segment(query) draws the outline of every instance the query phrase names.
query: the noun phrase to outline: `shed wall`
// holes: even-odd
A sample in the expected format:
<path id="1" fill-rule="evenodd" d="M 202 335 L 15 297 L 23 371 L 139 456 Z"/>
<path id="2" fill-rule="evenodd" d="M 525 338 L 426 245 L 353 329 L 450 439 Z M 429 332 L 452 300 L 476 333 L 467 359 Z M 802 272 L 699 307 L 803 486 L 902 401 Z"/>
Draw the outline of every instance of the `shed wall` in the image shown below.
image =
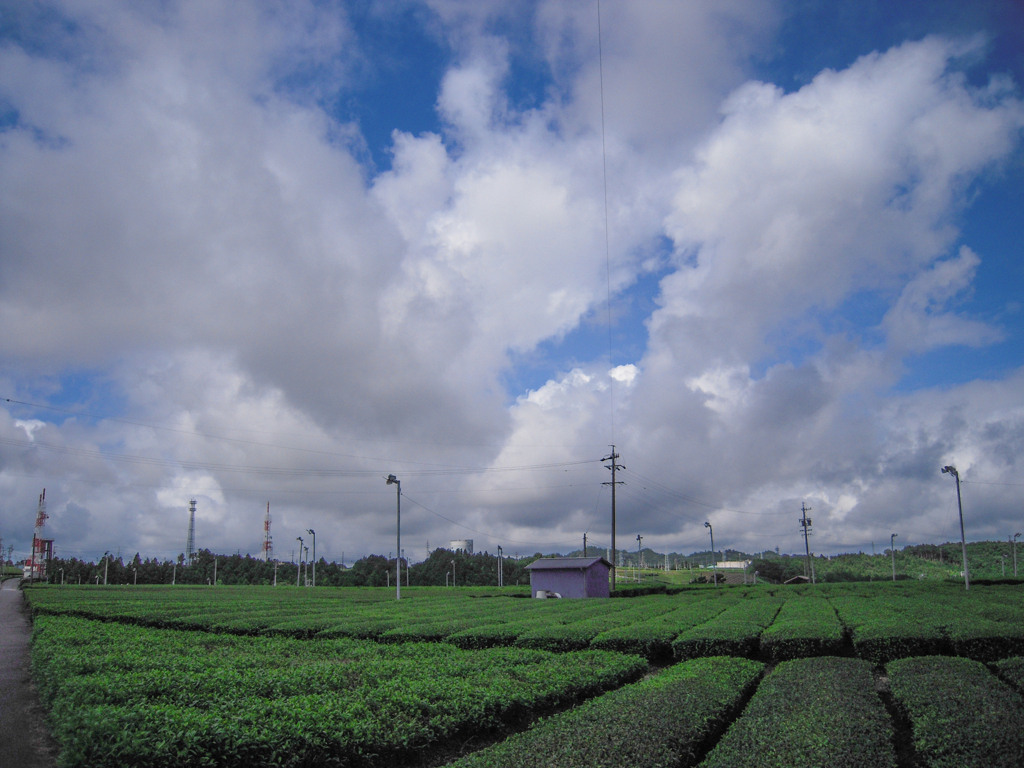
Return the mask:
<path id="1" fill-rule="evenodd" d="M 546 590 L 559 593 L 563 598 L 586 598 L 586 585 L 585 570 L 536 570 L 531 572 L 531 589 L 534 597 L 539 590 Z"/>

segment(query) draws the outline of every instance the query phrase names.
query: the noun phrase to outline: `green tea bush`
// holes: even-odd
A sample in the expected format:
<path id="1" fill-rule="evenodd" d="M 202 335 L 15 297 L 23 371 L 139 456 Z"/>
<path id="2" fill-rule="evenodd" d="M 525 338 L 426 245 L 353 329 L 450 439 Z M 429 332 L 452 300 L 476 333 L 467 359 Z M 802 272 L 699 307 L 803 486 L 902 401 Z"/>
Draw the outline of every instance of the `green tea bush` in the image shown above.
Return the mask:
<path id="1" fill-rule="evenodd" d="M 916 756 L 919 764 L 928 768 L 1020 768 L 1024 763 L 1024 700 L 1007 685 L 989 672 L 983 664 L 969 659 L 931 656 L 898 660 L 887 665 L 891 692 L 911 722 Z"/>
<path id="2" fill-rule="evenodd" d="M 973 616 L 963 616 L 952 622 L 947 628 L 949 639 L 955 654 L 985 662 L 989 662 L 1024 653 L 1024 624 L 995 621 Z"/>
<path id="3" fill-rule="evenodd" d="M 725 655 L 751 657 L 757 654 L 759 636 L 775 617 L 784 601 L 776 598 L 752 598 L 737 603 L 706 623 L 683 632 L 671 645 L 676 659 L 686 659 L 707 656 Z"/>
<path id="4" fill-rule="evenodd" d="M 688 767 L 692 765 L 739 708 L 763 670 L 762 663 L 741 659 L 720 657 L 693 660 L 676 666 L 643 681 L 603 695 L 573 710 L 539 722 L 531 729 L 451 764 L 451 768 L 618 768 L 625 765 L 634 768 Z"/>
<path id="5" fill-rule="evenodd" d="M 842 653 L 844 643 L 843 628 L 832 606 L 827 600 L 818 597 L 805 596 L 785 602 L 772 624 L 760 635 L 760 648 L 762 656 L 773 661 L 814 656 L 837 655 Z"/>
<path id="6" fill-rule="evenodd" d="M 1000 677 L 1007 682 L 1018 691 L 1018 693 L 1024 694 L 1024 657 L 1015 657 L 1003 660 L 994 665 Z"/>
<path id="7" fill-rule="evenodd" d="M 105 768 L 109 766 L 304 766 L 313 765 L 386 766 L 409 758 L 416 750 L 523 720 L 538 709 L 569 704 L 635 680 L 647 670 L 646 662 L 636 657 L 593 651 L 562 655 L 512 648 L 467 652 L 442 643 L 381 644 L 352 640 L 302 640 L 151 629 L 63 617 L 37 617 L 32 649 L 33 672 L 60 750 L 61 768 Z"/>
<path id="8" fill-rule="evenodd" d="M 591 648 L 641 655 L 651 661 L 664 662 L 672 657 L 672 641 L 683 632 L 705 623 L 724 611 L 733 602 L 724 600 L 693 601 L 686 608 L 681 608 L 654 618 L 607 630 L 596 636 L 591 642 Z"/>
<path id="9" fill-rule="evenodd" d="M 892 743 L 893 729 L 884 705 L 875 691 L 872 666 L 863 660 L 850 658 L 818 657 L 784 662 L 765 678 L 743 713 L 701 764 L 701 768 L 816 768 L 826 766 L 849 768 L 896 768 L 896 757 Z"/>
<path id="10" fill-rule="evenodd" d="M 567 624 L 550 625 L 519 636 L 514 644 L 524 647 L 563 652 L 582 649 L 588 647 L 593 639 L 608 630 L 654 619 L 672 609 L 674 603 L 661 600 L 656 601 L 643 601 L 637 606 L 632 606 L 616 611 L 607 611 L 600 615 Z"/>

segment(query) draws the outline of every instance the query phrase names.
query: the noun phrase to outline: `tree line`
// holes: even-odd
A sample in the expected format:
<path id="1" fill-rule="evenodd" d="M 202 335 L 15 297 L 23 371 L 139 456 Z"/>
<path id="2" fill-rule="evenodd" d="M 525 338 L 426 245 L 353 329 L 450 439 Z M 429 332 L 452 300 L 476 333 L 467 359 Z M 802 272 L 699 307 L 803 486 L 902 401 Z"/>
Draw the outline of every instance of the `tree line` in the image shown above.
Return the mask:
<path id="1" fill-rule="evenodd" d="M 311 584 L 314 576 L 314 564 L 268 561 L 248 555 L 221 555 L 204 549 L 197 552 L 192 564 L 185 565 L 183 555 L 174 560 L 141 557 L 138 553 L 129 560 L 107 554 L 95 562 L 71 558 L 52 558 L 47 569 L 47 581 L 56 584 L 172 584 L 199 585 L 216 583 L 222 585 L 296 585 Z M 402 559 L 402 584 L 413 586 L 496 586 L 498 582 L 498 557 L 487 552 L 471 554 L 436 548 L 425 561 L 410 565 Z M 371 554 L 348 566 L 321 558 L 315 563 L 316 586 L 394 586 L 396 559 Z M 524 567 L 541 556 L 537 554 L 522 558 L 502 557 L 503 584 L 507 586 L 529 585 L 529 574 Z"/>

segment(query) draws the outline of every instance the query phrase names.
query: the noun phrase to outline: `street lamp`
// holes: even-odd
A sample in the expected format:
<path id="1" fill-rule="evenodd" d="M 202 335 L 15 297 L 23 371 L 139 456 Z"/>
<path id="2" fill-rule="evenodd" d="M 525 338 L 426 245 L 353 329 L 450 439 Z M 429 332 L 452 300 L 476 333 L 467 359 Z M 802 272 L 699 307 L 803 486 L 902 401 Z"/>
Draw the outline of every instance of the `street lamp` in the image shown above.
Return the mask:
<path id="1" fill-rule="evenodd" d="M 894 539 L 899 534 L 892 533 L 891 536 L 891 546 L 892 568 L 892 579 L 894 583 L 896 581 L 895 562 L 895 558 Z"/>
<path id="2" fill-rule="evenodd" d="M 964 527 L 962 511 L 962 505 L 959 475 L 955 466 L 947 465 L 941 469 L 941 472 L 950 474 L 955 478 L 956 482 L 959 516 L 961 532 L 963 567 L 965 582 L 965 591 L 969 589 L 969 576 Z"/>
<path id="3" fill-rule="evenodd" d="M 1014 578 L 1017 578 L 1017 564 L 1016 547 L 1017 539 L 1022 535 L 1019 532 L 1014 534 L 1012 542 L 1013 542 L 1013 556 Z"/>
<path id="4" fill-rule="evenodd" d="M 137 568 L 133 567 L 134 583 L 133 585 L 137 585 Z"/>
<path id="5" fill-rule="evenodd" d="M 455 585 L 456 572 L 455 567 L 455 561 L 453 560 L 451 561 L 452 569 L 452 577 L 451 586 L 454 587 Z"/>
<path id="6" fill-rule="evenodd" d="M 304 542 L 302 537 L 297 537 L 297 541 L 300 543 L 299 552 L 300 559 L 297 565 L 297 575 L 296 586 L 299 587 L 300 585 L 301 572 L 302 554 Z"/>
<path id="7" fill-rule="evenodd" d="M 61 575 L 61 586 L 64 586 L 64 570 L 62 567 L 60 570 L 59 568 Z"/>
<path id="8" fill-rule="evenodd" d="M 716 559 L 713 535 L 713 526 L 706 520 L 703 526 L 709 529 L 711 540 L 711 546 L 713 578 L 715 586 L 717 587 L 717 578 Z"/>
<path id="9" fill-rule="evenodd" d="M 315 587 L 315 571 L 316 567 L 315 546 L 315 531 L 312 529 L 307 529 L 307 532 L 312 535 L 313 553 L 313 567 L 312 586 Z"/>
<path id="10" fill-rule="evenodd" d="M 394 474 L 389 474 L 385 481 L 387 485 L 395 484 L 397 488 L 396 505 L 396 600 L 400 600 L 400 582 L 401 560 L 400 531 L 400 512 L 401 484 Z"/>

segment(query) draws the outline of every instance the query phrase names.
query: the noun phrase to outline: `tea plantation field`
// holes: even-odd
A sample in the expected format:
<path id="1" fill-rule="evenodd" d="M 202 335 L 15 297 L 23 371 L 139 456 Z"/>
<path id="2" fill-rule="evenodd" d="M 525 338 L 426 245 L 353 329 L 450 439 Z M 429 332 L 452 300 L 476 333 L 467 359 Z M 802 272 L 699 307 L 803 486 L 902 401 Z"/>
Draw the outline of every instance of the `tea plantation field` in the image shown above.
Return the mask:
<path id="1" fill-rule="evenodd" d="M 585 601 L 524 599 L 522 589 L 407 588 L 400 603 L 385 588 L 317 589 L 254 587 L 31 587 L 25 591 L 34 618 L 33 671 L 64 766 L 752 766 L 1024 766 L 1024 585 L 979 586 L 902 582 L 781 587 L 699 587 L 668 594 Z"/>

